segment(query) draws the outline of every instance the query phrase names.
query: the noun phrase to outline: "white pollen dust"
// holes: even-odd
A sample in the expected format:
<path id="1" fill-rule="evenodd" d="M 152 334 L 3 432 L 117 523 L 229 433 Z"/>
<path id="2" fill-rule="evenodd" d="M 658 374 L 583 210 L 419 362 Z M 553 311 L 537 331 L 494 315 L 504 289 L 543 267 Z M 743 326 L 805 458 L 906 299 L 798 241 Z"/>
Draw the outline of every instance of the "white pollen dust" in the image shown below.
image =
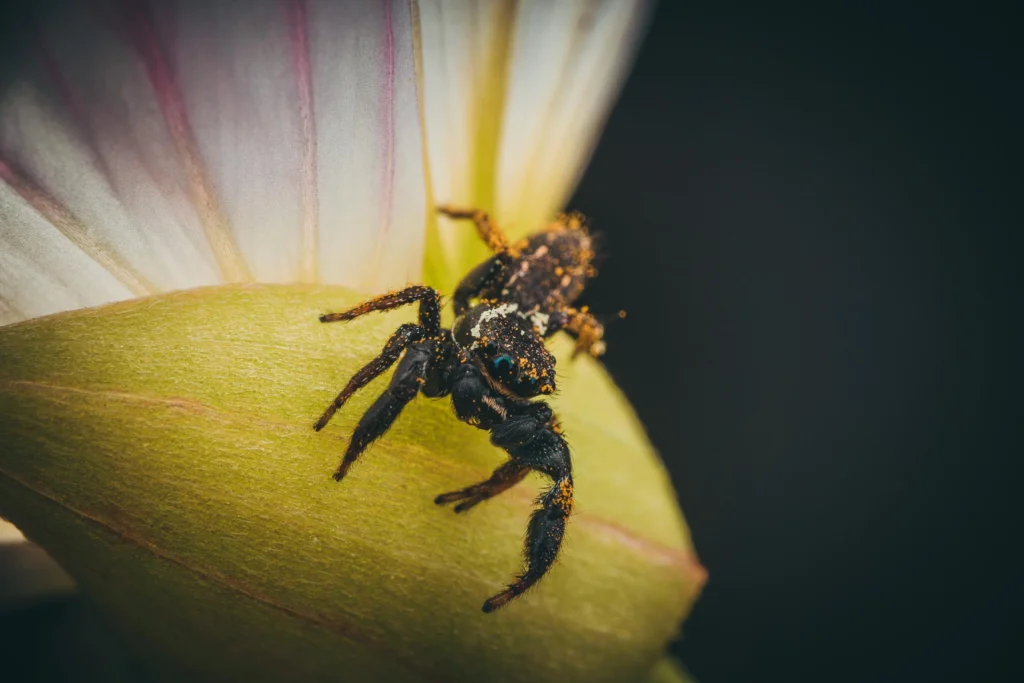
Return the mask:
<path id="1" fill-rule="evenodd" d="M 535 311 L 531 317 L 531 321 L 533 325 L 538 331 L 538 332 L 542 337 L 546 335 L 547 328 L 549 321 L 549 314 L 539 311 Z"/>
<path id="2" fill-rule="evenodd" d="M 484 311 L 480 316 L 477 322 L 471 330 L 471 336 L 477 339 L 481 337 L 481 325 L 486 322 L 496 318 L 503 318 L 518 310 L 518 304 L 514 303 L 506 303 L 497 307 Z"/>

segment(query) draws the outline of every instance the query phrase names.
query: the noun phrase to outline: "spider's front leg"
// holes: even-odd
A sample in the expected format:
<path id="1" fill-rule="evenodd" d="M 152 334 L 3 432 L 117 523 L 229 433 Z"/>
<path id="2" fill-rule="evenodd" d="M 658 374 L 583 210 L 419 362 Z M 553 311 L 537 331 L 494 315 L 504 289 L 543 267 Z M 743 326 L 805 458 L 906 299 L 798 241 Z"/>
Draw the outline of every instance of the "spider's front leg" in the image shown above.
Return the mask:
<path id="1" fill-rule="evenodd" d="M 333 416 L 347 401 L 354 393 L 391 367 L 409 345 L 422 340 L 424 335 L 423 329 L 420 325 L 410 324 L 403 324 L 391 337 L 380 354 L 357 372 L 350 380 L 325 411 L 314 425 L 314 430 L 319 431 L 324 428 Z"/>
<path id="2" fill-rule="evenodd" d="M 453 219 L 465 219 L 472 220 L 482 241 L 496 254 L 492 257 L 480 264 L 461 280 L 454 293 L 452 300 L 456 316 L 463 314 L 469 307 L 469 300 L 475 297 L 487 298 L 497 295 L 501 290 L 507 278 L 508 267 L 517 256 L 506 235 L 492 220 L 485 211 L 474 209 L 443 205 L 436 208 L 439 212 Z"/>
<path id="3" fill-rule="evenodd" d="M 392 336 L 381 353 L 353 376 L 315 424 L 314 429 L 320 431 L 353 394 L 385 371 L 404 354 L 388 388 L 363 415 L 352 435 L 342 463 L 334 475 L 335 480 L 340 481 L 367 446 L 386 432 L 408 402 L 414 398 L 425 382 L 432 363 L 439 356 L 438 352 L 447 341 L 440 327 L 440 302 L 438 293 L 432 288 L 420 285 L 414 285 L 396 292 L 391 292 L 371 299 L 343 312 L 320 315 L 321 322 L 347 321 L 374 311 L 384 311 L 419 302 L 418 324 L 403 324 Z"/>
<path id="4" fill-rule="evenodd" d="M 475 297 L 488 298 L 496 296 L 503 286 L 507 278 L 507 272 L 510 259 L 506 253 L 500 253 L 481 263 L 460 281 L 452 297 L 453 308 L 456 316 L 460 316 L 470 308 L 470 300 Z"/>
<path id="5" fill-rule="evenodd" d="M 567 521 L 573 510 L 573 492 L 572 467 L 570 453 L 554 414 L 545 402 L 527 403 L 492 428 L 491 442 L 508 452 L 514 464 L 544 473 L 553 481 L 550 489 L 537 499 L 538 507 L 530 517 L 524 551 L 526 569 L 503 591 L 484 602 L 483 611 L 490 612 L 496 610 L 527 590 L 543 577 L 555 561 L 561 546 Z"/>
<path id="6" fill-rule="evenodd" d="M 401 290 L 386 293 L 368 300 L 346 311 L 335 313 L 322 314 L 319 318 L 322 323 L 349 321 L 371 312 L 389 310 L 417 302 L 419 302 L 419 323 L 424 329 L 427 336 L 434 337 L 440 334 L 440 296 L 434 288 L 423 285 L 411 285 Z"/>
<path id="7" fill-rule="evenodd" d="M 378 296 L 343 312 L 322 314 L 319 318 L 321 322 L 345 322 L 375 311 L 386 311 L 419 301 L 419 324 L 404 324 L 393 334 L 380 354 L 355 374 L 314 425 L 316 431 L 323 429 L 333 416 L 353 394 L 389 368 L 400 356 L 403 350 L 411 344 L 427 338 L 440 338 L 440 298 L 435 289 L 422 285 L 413 285 L 399 291 Z"/>
<path id="8" fill-rule="evenodd" d="M 408 347 L 393 376 L 390 385 L 377 399 L 362 417 L 353 432 L 341 464 L 333 476 L 336 481 L 340 481 L 367 446 L 386 432 L 404 408 L 418 393 L 426 377 L 436 353 L 436 341 L 427 341 L 414 344 Z"/>

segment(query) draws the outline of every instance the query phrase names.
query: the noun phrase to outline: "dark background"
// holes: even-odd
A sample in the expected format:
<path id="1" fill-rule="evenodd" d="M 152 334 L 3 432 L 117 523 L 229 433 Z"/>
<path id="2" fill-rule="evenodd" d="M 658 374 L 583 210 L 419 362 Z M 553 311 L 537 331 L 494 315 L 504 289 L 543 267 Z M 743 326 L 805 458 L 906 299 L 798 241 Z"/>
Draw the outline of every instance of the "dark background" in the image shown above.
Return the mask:
<path id="1" fill-rule="evenodd" d="M 1011 490 L 1022 485 L 1009 474 L 1010 457 L 1020 457 L 1021 285 L 1011 231 L 1021 228 L 1021 73 L 1014 44 L 1022 33 L 1009 5 L 945 9 L 932 3 L 828 3 L 828 7 L 786 7 L 777 3 L 662 1 L 638 62 L 572 205 L 588 213 L 605 239 L 606 261 L 587 298 L 598 311 L 628 310 L 630 317 L 609 327 L 607 365 L 633 402 L 670 469 L 710 581 L 674 650 L 703 683 L 726 681 L 1004 681 L 1024 679 L 1024 667 L 1011 648 L 1024 608 L 1020 562 L 1010 559 L 1024 535 Z M 135 677 L 87 608 L 74 601 L 47 605 L 0 624 L 0 640 L 61 680 Z"/>
<path id="2" fill-rule="evenodd" d="M 1021 564 L 1009 556 L 1024 537 L 1008 461 L 1021 455 L 1021 319 L 1019 255 L 1011 249 L 1012 231 L 1024 227 L 1019 129 L 1023 122 L 1020 24 L 1007 8 L 856 3 L 786 8 L 776 3 L 663 1 L 632 75 L 573 203 L 605 234 L 607 258 L 588 295 L 595 310 L 628 309 L 628 319 L 609 325 L 606 363 L 637 409 L 669 467 L 710 579 L 674 650 L 703 683 L 726 681 L 1023 681 Z"/>

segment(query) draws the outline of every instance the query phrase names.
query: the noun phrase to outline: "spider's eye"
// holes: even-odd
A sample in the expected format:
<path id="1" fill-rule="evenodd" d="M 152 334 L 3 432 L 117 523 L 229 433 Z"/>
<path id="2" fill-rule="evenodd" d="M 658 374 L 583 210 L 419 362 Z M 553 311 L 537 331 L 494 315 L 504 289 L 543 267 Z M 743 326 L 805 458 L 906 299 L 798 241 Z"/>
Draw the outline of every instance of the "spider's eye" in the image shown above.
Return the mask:
<path id="1" fill-rule="evenodd" d="M 498 356 L 492 361 L 492 365 L 496 370 L 506 372 L 511 370 L 513 366 L 512 358 L 508 354 L 503 354 Z"/>

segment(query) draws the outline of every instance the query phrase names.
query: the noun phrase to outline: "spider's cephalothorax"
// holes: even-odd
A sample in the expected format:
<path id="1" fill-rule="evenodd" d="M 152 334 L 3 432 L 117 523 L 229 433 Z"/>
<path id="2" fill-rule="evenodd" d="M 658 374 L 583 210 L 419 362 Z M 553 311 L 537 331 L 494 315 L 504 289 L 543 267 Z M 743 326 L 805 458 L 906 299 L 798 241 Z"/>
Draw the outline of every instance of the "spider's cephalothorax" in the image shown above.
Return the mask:
<path id="1" fill-rule="evenodd" d="M 418 324 L 402 324 L 387 342 L 381 354 L 356 373 L 316 423 L 318 432 L 353 394 L 398 361 L 391 384 L 360 419 L 334 478 L 340 481 L 365 448 L 388 430 L 406 404 L 420 392 L 429 397 L 450 396 L 459 420 L 491 432 L 491 442 L 506 451 L 510 457 L 485 481 L 435 498 L 437 504 L 456 503 L 454 510 L 460 513 L 516 485 L 533 469 L 550 477 L 554 485 L 538 499 L 538 506 L 529 520 L 525 547 L 526 567 L 513 583 L 483 604 L 484 612 L 494 611 L 525 591 L 546 573 L 558 554 L 567 520 L 573 509 L 573 488 L 570 453 L 554 413 L 546 403 L 529 399 L 555 391 L 555 361 L 543 341 L 561 329 L 577 339 L 575 353 L 587 352 L 596 357 L 604 352 L 602 325 L 586 310 L 571 307 L 594 272 L 592 242 L 578 214 L 561 217 L 541 232 L 511 245 L 483 211 L 439 207 L 439 211 L 453 218 L 471 219 L 494 255 L 471 271 L 459 284 L 453 297 L 455 320 L 450 330 L 440 327 L 440 295 L 429 286 L 415 285 L 371 299 L 345 312 L 320 315 L 321 322 L 346 321 L 373 311 L 383 311 L 419 302 Z"/>

